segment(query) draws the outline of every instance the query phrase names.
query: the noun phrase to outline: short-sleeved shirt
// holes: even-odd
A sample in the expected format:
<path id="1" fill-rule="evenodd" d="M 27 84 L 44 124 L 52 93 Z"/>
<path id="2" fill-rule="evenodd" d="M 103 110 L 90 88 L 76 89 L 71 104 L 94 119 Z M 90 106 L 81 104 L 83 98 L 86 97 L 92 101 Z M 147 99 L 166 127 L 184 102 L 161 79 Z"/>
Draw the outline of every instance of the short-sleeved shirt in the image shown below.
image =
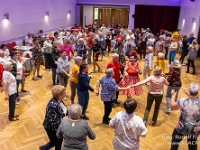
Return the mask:
<path id="1" fill-rule="evenodd" d="M 4 69 L 2 80 L 4 83 L 7 83 L 8 89 L 8 94 L 9 96 L 13 94 L 17 93 L 17 88 L 16 79 L 13 74 L 5 70 Z"/>
<path id="2" fill-rule="evenodd" d="M 119 61 L 114 63 L 113 61 L 110 61 L 107 65 L 106 69 L 111 68 L 113 68 L 114 72 L 114 76 L 113 77 L 115 80 L 115 82 L 119 82 L 120 76 L 120 62 Z"/>
<path id="3" fill-rule="evenodd" d="M 102 86 L 101 95 L 101 100 L 104 101 L 111 101 L 116 99 L 116 90 L 118 86 L 117 84 L 112 77 L 108 76 L 105 76 L 99 81 Z"/>
<path id="4" fill-rule="evenodd" d="M 190 125 L 194 125 L 198 123 L 200 120 L 200 110 L 199 112 L 200 106 L 200 97 L 198 97 L 193 99 L 189 98 L 183 98 L 177 101 L 178 108 L 181 110 L 181 116 L 178 124 L 176 128 L 177 130 L 178 131 L 183 134 L 188 134 L 192 133 L 193 135 L 193 131 L 194 130 L 190 131 L 188 129 Z"/>
<path id="5" fill-rule="evenodd" d="M 72 46 L 70 45 L 65 46 L 63 43 L 60 47 L 60 50 L 65 50 L 66 52 L 66 57 L 67 55 L 70 59 L 70 54 L 71 52 L 73 56 L 74 55 L 74 51 L 72 50 Z"/>
<path id="6" fill-rule="evenodd" d="M 70 81 L 75 82 L 73 83 L 78 83 L 78 79 L 77 72 L 79 72 L 79 66 L 78 66 L 75 64 L 72 69 L 71 76 L 70 77 Z"/>

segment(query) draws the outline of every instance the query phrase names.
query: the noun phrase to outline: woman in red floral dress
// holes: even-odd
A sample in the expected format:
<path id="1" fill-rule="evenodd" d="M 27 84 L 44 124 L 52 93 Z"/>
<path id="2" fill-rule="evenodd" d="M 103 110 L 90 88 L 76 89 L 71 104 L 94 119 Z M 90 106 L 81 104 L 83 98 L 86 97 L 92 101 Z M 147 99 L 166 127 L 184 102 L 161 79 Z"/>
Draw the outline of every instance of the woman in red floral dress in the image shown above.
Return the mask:
<path id="1" fill-rule="evenodd" d="M 141 68 L 137 62 L 137 58 L 138 59 L 136 55 L 132 55 L 130 56 L 129 57 L 129 62 L 125 67 L 124 72 L 124 76 L 120 83 L 119 84 L 120 87 L 126 87 L 130 85 L 137 84 L 135 83 L 140 82 L 139 74 L 140 76 L 142 73 L 142 72 Z M 129 98 L 130 98 L 136 95 L 137 96 L 141 95 L 143 93 L 142 86 L 138 86 L 131 88 L 127 90 L 121 92 L 122 95 L 126 95 L 128 99 Z"/>

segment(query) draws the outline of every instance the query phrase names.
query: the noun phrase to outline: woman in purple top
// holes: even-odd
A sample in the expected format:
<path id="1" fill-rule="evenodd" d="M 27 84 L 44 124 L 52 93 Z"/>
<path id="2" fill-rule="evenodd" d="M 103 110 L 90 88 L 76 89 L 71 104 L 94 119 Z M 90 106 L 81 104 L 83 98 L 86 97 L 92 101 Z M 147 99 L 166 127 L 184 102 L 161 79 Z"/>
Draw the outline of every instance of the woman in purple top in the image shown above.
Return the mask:
<path id="1" fill-rule="evenodd" d="M 72 47 L 69 39 L 67 38 L 64 39 L 64 44 L 60 45 L 60 50 L 65 50 L 66 52 L 66 57 L 67 55 L 70 61 L 71 56 L 70 55 L 71 53 L 74 57 L 74 50 L 73 52 Z"/>
<path id="2" fill-rule="evenodd" d="M 188 143 L 188 149 L 191 150 L 197 150 L 197 146 L 198 142 L 196 142 L 197 139 L 200 132 L 200 97 L 198 97 L 198 95 L 199 87 L 197 83 L 192 83 L 187 92 L 184 88 L 183 92 L 187 94 L 188 98 L 183 98 L 179 100 L 176 103 L 175 101 L 177 93 L 175 90 L 172 90 L 171 93 L 172 97 L 171 98 L 171 107 L 174 109 L 178 109 L 181 111 L 181 115 L 177 126 L 174 130 L 172 135 L 171 148 L 170 150 L 178 150 L 179 145 L 182 139 L 186 136 Z"/>
<path id="3" fill-rule="evenodd" d="M 130 88 L 130 86 L 124 88 L 120 88 L 113 78 L 114 72 L 113 68 L 110 68 L 106 70 L 106 76 L 105 76 L 101 79 L 98 82 L 96 88 L 97 93 L 99 93 L 99 88 L 101 84 L 102 86 L 101 95 L 101 99 L 104 103 L 104 110 L 103 123 L 108 125 L 110 120 L 109 116 L 112 110 L 112 104 L 113 102 L 116 98 L 116 91 L 122 91 L 126 90 Z"/>

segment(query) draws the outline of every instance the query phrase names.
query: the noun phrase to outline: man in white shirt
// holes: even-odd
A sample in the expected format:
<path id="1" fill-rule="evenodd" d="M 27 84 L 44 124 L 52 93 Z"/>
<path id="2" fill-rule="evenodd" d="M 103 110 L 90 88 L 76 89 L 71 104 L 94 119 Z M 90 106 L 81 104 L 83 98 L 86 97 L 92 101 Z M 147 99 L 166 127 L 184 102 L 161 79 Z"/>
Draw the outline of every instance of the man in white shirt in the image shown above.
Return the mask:
<path id="1" fill-rule="evenodd" d="M 131 45 L 136 43 L 134 43 L 135 38 L 134 33 L 133 35 L 132 30 L 128 30 L 128 35 L 126 36 L 127 44 L 127 50 L 125 51 L 129 52 L 131 48 Z"/>
<path id="2" fill-rule="evenodd" d="M 2 50 L 0 50 L 0 62 L 2 65 L 4 61 L 9 60 L 10 60 L 10 57 L 6 57 L 4 51 Z"/>
<path id="3" fill-rule="evenodd" d="M 25 45 L 32 45 L 33 43 L 32 33 L 31 35 L 30 31 L 25 38 L 24 41 L 25 39 Z"/>
<path id="4" fill-rule="evenodd" d="M 52 40 L 53 45 L 58 45 L 59 47 L 62 43 L 63 45 L 63 40 L 60 36 L 59 38 L 59 33 L 58 32 L 54 32 L 54 37 L 53 42 Z"/>

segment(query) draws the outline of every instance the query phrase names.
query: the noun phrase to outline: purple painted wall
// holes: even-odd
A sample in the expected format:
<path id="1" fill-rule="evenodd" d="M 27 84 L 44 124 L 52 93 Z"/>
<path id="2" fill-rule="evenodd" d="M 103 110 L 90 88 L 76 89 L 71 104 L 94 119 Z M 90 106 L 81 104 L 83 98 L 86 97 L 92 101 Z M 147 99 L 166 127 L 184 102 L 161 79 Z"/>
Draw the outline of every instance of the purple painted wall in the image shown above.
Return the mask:
<path id="1" fill-rule="evenodd" d="M 200 1 L 198 0 L 194 1 L 196 2 L 192 2 L 189 0 L 182 0 L 181 4 L 181 8 L 179 17 L 179 21 L 178 28 L 180 28 L 183 35 L 184 34 L 189 35 L 189 33 L 193 32 L 195 36 L 196 37 L 197 37 L 199 29 L 200 19 Z"/>
<path id="2" fill-rule="evenodd" d="M 36 1 L 28 0 L 0 0 L 0 43 L 11 39 L 15 39 L 24 36 L 29 32 L 36 33 L 41 29 L 45 31 L 50 31 L 59 27 L 63 27 L 74 26 L 75 22 L 75 12 L 76 0 L 34 0 Z M 45 21 L 44 19 L 46 11 L 49 11 L 49 14 L 48 21 Z M 9 13 L 9 20 L 4 20 L 4 15 L 5 13 Z M 71 10 L 70 18 L 68 15 L 68 11 Z"/>
<path id="3" fill-rule="evenodd" d="M 135 5 L 139 4 L 150 5 L 155 5 L 172 6 L 180 6 L 181 2 L 181 0 L 101 0 L 97 1 L 91 0 L 77 0 L 77 4 L 90 5 L 121 5 L 119 6 L 125 5 L 130 7 L 129 20 L 129 25 L 128 25 L 130 29 L 134 28 L 134 19 L 132 18 L 132 14 L 136 13 L 135 12 Z"/>

